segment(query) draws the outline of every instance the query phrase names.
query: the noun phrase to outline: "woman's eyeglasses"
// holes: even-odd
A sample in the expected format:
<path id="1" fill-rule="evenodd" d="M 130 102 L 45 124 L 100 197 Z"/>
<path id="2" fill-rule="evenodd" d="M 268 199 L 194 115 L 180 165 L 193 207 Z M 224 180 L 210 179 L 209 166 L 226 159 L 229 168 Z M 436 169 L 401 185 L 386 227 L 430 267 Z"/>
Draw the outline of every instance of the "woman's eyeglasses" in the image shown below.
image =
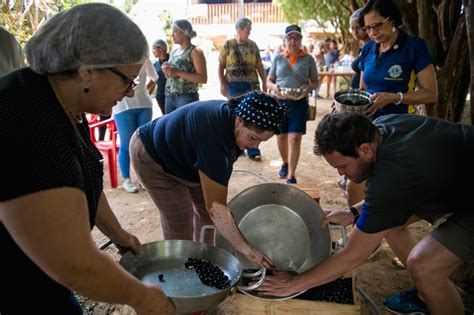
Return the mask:
<path id="1" fill-rule="evenodd" d="M 377 23 L 373 23 L 372 25 L 369 25 L 362 27 L 362 31 L 363 30 L 368 33 L 372 31 L 380 31 L 380 30 L 385 22 L 389 20 L 389 16 L 382 21 Z"/>
<path id="2" fill-rule="evenodd" d="M 129 93 L 131 91 L 136 88 L 136 87 L 139 83 L 139 77 L 137 77 L 133 79 L 130 78 L 124 74 L 115 67 L 110 67 L 106 69 L 108 70 L 120 77 L 125 83 L 127 86 L 125 93 Z"/>

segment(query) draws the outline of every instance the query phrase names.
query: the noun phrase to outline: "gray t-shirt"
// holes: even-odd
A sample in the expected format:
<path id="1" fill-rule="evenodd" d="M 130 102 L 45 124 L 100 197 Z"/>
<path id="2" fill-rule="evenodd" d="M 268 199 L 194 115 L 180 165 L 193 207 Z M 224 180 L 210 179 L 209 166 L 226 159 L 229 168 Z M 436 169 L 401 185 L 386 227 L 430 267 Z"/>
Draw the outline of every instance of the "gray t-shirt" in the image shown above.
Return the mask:
<path id="1" fill-rule="evenodd" d="M 310 79 L 317 78 L 318 75 L 314 58 L 307 54 L 298 57 L 294 65 L 290 66 L 290 59 L 283 54 L 279 54 L 274 60 L 270 70 L 270 74 L 276 77 L 275 83 L 279 86 L 289 88 L 296 88 L 310 83 Z"/>
<path id="2" fill-rule="evenodd" d="M 412 115 L 387 115 L 376 119 L 374 123 L 382 133 L 383 141 L 379 147 L 374 169 L 367 181 L 366 194 L 366 203 L 362 208 L 361 216 L 357 223 L 357 227 L 362 231 L 368 233 L 375 233 L 404 224 L 412 214 L 427 220 L 433 217 L 445 213 L 473 211 L 471 198 L 474 173 L 472 162 L 474 155 L 474 127 L 461 124 L 457 124 L 434 118 Z"/>

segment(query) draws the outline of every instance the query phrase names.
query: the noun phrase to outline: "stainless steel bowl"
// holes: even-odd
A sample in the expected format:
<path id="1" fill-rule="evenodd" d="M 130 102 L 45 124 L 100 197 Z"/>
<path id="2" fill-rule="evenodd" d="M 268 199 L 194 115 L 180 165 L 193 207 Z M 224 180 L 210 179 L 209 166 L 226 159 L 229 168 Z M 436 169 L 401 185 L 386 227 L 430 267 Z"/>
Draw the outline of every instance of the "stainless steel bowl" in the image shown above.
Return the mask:
<path id="1" fill-rule="evenodd" d="M 283 97 L 285 99 L 295 100 L 299 100 L 305 97 L 308 91 L 307 89 L 302 87 L 298 88 L 290 88 L 280 87 L 280 93 Z"/>
<path id="2" fill-rule="evenodd" d="M 336 105 L 337 112 L 354 112 L 364 114 L 365 109 L 369 107 L 372 103 L 371 99 L 370 101 L 371 94 L 365 91 L 359 90 L 354 90 L 350 89 L 348 90 L 342 90 L 335 93 L 333 98 Z"/>

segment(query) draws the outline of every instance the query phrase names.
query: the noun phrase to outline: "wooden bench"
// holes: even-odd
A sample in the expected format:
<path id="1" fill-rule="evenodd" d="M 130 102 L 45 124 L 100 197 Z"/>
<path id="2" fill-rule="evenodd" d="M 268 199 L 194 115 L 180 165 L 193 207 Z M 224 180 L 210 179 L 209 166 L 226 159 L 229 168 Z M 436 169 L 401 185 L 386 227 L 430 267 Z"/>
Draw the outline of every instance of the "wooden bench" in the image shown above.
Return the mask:
<path id="1" fill-rule="evenodd" d="M 318 203 L 320 202 L 320 198 L 319 187 L 314 183 L 303 183 L 299 184 L 290 184 L 293 186 L 303 191 L 307 194 Z"/>

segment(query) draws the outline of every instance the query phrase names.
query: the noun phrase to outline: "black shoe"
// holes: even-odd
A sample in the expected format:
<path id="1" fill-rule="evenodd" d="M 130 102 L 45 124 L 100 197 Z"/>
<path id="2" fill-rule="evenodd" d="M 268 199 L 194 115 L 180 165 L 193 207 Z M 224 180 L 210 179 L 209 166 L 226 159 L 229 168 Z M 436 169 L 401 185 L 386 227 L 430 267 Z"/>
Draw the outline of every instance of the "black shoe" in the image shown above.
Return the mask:
<path id="1" fill-rule="evenodd" d="M 279 172 L 280 179 L 281 178 L 286 178 L 286 177 L 288 173 L 288 163 L 283 163 Z"/>
<path id="2" fill-rule="evenodd" d="M 257 160 L 261 160 L 261 153 L 259 149 L 257 148 L 250 148 L 248 149 L 247 150 L 247 154 L 250 159 Z"/>
<path id="3" fill-rule="evenodd" d="M 297 181 L 295 177 L 294 176 L 288 179 L 287 180 L 287 184 L 297 184 Z"/>

